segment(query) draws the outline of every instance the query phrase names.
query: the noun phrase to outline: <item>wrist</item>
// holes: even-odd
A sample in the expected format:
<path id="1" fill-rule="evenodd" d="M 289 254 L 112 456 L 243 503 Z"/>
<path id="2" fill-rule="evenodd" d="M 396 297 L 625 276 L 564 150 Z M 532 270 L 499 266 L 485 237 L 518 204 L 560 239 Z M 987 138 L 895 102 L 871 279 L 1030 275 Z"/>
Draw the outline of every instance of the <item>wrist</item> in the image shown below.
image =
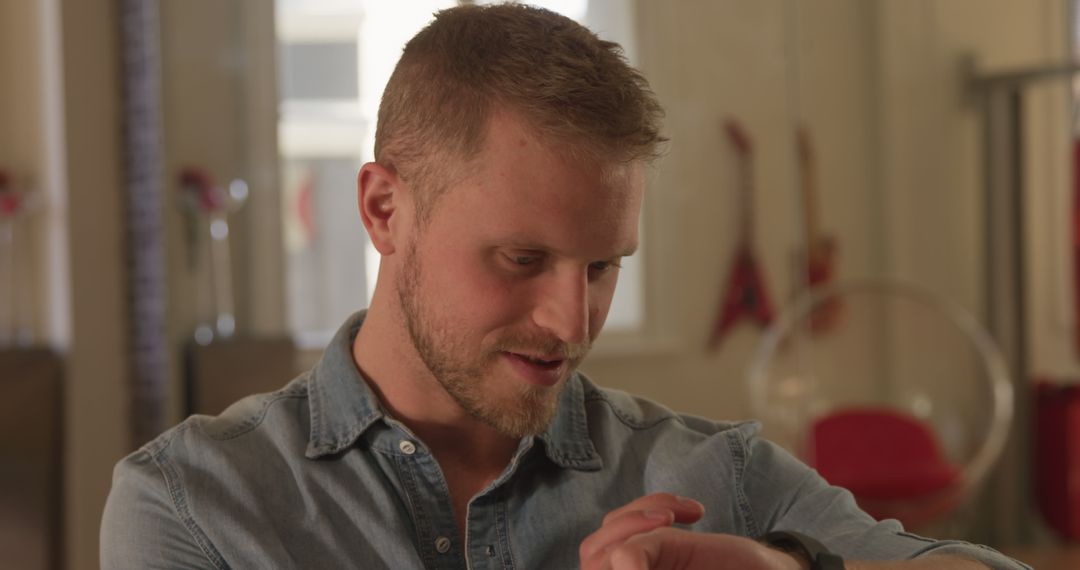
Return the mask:
<path id="1" fill-rule="evenodd" d="M 823 545 L 814 539 L 800 533 L 779 531 L 766 534 L 759 541 L 784 553 L 798 563 L 797 567 L 803 570 L 844 570 L 845 566 L 843 559 L 832 553 Z"/>
<path id="2" fill-rule="evenodd" d="M 812 570 L 812 561 L 808 559 L 805 555 L 799 552 L 784 550 L 777 547 L 770 546 L 770 548 L 776 551 L 781 555 L 785 557 L 785 568 L 789 568 L 792 570 Z"/>

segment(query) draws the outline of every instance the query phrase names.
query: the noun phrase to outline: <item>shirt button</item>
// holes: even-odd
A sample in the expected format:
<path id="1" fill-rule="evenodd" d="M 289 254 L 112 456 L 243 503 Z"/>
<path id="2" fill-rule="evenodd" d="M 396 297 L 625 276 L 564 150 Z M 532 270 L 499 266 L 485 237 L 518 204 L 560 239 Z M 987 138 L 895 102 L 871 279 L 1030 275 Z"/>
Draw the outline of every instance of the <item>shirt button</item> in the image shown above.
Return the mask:
<path id="1" fill-rule="evenodd" d="M 399 444 L 399 449 L 407 455 L 411 455 L 415 453 L 417 447 L 410 441 L 406 440 L 402 440 Z"/>
<path id="2" fill-rule="evenodd" d="M 451 540 L 444 536 L 439 536 L 435 541 L 435 547 L 437 551 L 441 554 L 445 554 L 449 551 L 451 546 Z"/>

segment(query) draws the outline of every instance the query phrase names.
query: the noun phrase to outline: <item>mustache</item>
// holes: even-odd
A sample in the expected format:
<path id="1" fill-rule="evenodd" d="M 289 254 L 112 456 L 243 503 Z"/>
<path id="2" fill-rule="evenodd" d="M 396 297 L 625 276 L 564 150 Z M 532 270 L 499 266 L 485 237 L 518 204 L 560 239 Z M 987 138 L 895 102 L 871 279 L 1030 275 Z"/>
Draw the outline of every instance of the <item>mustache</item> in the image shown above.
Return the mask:
<path id="1" fill-rule="evenodd" d="M 513 334 L 505 337 L 498 342 L 494 348 L 496 351 L 535 355 L 542 355 L 546 357 L 556 357 L 561 360 L 579 360 L 585 357 L 591 348 L 591 341 L 586 341 L 579 343 L 566 343 L 560 340 L 546 335 L 524 334 Z"/>

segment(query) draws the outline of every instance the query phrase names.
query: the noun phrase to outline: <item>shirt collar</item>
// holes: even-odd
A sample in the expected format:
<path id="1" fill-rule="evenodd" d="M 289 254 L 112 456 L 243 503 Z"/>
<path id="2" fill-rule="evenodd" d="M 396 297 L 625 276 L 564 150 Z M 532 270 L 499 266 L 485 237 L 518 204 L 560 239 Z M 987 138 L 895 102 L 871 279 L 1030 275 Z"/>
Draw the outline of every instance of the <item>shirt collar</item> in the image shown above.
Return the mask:
<path id="1" fill-rule="evenodd" d="M 384 417 L 379 401 L 361 375 L 353 359 L 352 346 L 367 311 L 360 311 L 350 317 L 336 333 L 313 370 L 308 386 L 311 423 L 311 432 L 306 454 L 309 459 L 339 452 L 351 446 L 373 423 Z"/>
<path id="2" fill-rule="evenodd" d="M 561 395 L 556 414 L 548 428 L 538 437 L 544 444 L 545 453 L 550 460 L 565 468 L 589 471 L 599 470 L 602 466 L 602 461 L 590 438 L 585 403 L 585 392 L 582 375 L 578 373 L 573 373 Z"/>
<path id="3" fill-rule="evenodd" d="M 364 432 L 385 415 L 378 399 L 360 373 L 353 358 L 352 346 L 367 311 L 360 311 L 350 317 L 335 335 L 312 371 L 308 387 L 311 418 L 311 431 L 306 457 L 313 458 L 341 452 L 351 446 Z M 569 380 L 561 395 L 556 414 L 548 428 L 537 437 L 544 443 L 544 452 L 552 462 L 565 468 L 584 470 L 596 470 L 601 468 L 602 462 L 589 436 L 585 404 L 585 392 L 581 375 L 576 372 Z"/>

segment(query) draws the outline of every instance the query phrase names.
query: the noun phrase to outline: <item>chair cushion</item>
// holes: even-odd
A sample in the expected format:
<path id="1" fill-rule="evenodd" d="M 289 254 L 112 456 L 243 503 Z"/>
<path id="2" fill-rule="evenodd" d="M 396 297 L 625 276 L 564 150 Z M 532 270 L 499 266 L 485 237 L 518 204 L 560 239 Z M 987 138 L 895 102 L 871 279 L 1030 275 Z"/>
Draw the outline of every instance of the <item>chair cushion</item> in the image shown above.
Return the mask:
<path id="1" fill-rule="evenodd" d="M 829 483 L 849 489 L 858 499 L 883 500 L 916 499 L 944 491 L 961 480 L 962 470 L 948 462 L 943 455 L 934 433 L 927 424 L 912 416 L 893 409 L 866 407 L 835 410 L 815 421 L 807 448 L 809 462 Z"/>

